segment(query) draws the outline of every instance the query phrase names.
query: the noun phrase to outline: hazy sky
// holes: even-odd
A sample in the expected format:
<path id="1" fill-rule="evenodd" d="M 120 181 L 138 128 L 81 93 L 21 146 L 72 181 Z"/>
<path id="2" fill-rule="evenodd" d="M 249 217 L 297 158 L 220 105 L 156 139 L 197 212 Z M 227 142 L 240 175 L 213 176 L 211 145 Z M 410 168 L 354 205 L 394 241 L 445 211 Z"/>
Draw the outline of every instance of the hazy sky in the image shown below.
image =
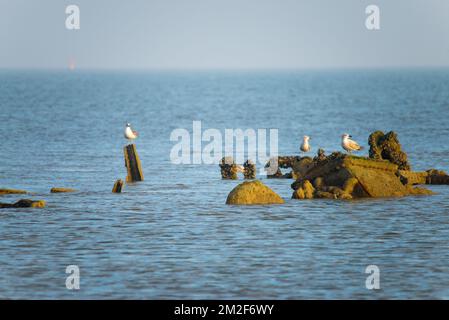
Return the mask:
<path id="1" fill-rule="evenodd" d="M 128 1 L 102 0 L 0 0 L 0 67 L 67 68 L 70 58 L 74 59 L 78 68 L 201 68 L 304 68 L 402 66 L 449 66 L 449 0 L 443 0 L 203 0 L 132 0 Z M 65 28 L 65 7 L 71 4 L 79 5 L 81 13 L 81 30 L 70 31 Z M 381 31 L 368 31 L 365 26 L 365 7 L 373 3 L 380 7 Z"/>

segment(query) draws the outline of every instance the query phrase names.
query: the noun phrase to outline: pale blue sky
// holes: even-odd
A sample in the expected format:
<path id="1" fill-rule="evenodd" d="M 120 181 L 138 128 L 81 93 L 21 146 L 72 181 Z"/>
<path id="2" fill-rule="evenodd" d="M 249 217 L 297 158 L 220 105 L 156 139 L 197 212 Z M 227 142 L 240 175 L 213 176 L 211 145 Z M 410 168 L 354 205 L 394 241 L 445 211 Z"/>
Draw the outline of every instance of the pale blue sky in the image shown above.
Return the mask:
<path id="1" fill-rule="evenodd" d="M 271 0 L 135 0 L 129 1 L 107 0 L 0 0 L 0 68 L 66 68 L 72 56 L 79 68 L 160 69 L 170 68 L 205 69 L 291 68 L 441 66 L 449 66 L 449 1 L 445 0 Z M 70 31 L 65 28 L 65 7 L 70 4 L 78 4 L 81 11 L 81 31 Z M 365 27 L 365 7 L 370 4 L 379 5 L 381 12 L 381 31 L 368 31 Z"/>

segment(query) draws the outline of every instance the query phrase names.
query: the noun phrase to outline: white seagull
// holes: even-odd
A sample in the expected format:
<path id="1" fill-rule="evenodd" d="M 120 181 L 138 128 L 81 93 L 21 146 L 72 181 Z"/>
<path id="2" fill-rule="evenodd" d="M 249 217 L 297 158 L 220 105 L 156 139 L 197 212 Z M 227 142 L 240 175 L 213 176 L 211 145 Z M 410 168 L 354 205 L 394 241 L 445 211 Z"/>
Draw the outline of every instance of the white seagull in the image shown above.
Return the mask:
<path id="1" fill-rule="evenodd" d="M 303 137 L 303 141 L 300 147 L 300 150 L 305 153 L 310 151 L 311 148 L 309 143 L 310 137 L 306 135 Z"/>
<path id="2" fill-rule="evenodd" d="M 129 141 L 131 141 L 137 138 L 138 136 L 138 135 L 137 131 L 133 131 L 129 123 L 127 123 L 125 129 L 124 133 L 124 137 Z"/>
<path id="3" fill-rule="evenodd" d="M 363 146 L 362 148 L 358 143 L 351 139 L 349 139 L 353 137 L 348 134 L 343 134 L 342 136 L 342 140 L 341 147 L 349 153 L 353 152 L 351 151 L 356 151 L 363 150 Z"/>

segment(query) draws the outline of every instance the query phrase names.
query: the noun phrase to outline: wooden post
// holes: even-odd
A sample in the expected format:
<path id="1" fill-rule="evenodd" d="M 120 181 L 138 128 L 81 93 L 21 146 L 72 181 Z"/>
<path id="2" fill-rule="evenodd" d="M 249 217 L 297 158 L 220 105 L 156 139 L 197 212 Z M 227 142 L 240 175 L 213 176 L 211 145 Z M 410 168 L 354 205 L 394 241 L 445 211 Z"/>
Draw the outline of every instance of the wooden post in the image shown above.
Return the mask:
<path id="1" fill-rule="evenodd" d="M 131 182 L 142 181 L 144 180 L 143 173 L 141 167 L 141 163 L 134 144 L 130 144 L 124 147 L 125 165 L 127 169 L 127 173 L 126 182 Z"/>
<path id="2" fill-rule="evenodd" d="M 113 193 L 121 193 L 123 185 L 123 181 L 120 179 L 118 179 L 115 183 L 112 190 Z"/>

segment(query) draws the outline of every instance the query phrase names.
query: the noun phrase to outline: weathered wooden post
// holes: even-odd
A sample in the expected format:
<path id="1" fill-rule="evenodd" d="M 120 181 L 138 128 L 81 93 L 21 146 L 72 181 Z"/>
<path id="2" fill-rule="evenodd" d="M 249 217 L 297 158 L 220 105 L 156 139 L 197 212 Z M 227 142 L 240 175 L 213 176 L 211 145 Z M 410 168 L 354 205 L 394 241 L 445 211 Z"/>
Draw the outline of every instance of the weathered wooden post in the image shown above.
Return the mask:
<path id="1" fill-rule="evenodd" d="M 141 163 L 134 144 L 130 144 L 124 147 L 125 165 L 127 169 L 127 173 L 126 182 L 130 182 L 143 181 L 144 179 L 143 172 L 141 167 Z"/>
<path id="2" fill-rule="evenodd" d="M 120 179 L 118 179 L 115 183 L 112 190 L 113 193 L 121 193 L 123 185 L 123 181 Z"/>

